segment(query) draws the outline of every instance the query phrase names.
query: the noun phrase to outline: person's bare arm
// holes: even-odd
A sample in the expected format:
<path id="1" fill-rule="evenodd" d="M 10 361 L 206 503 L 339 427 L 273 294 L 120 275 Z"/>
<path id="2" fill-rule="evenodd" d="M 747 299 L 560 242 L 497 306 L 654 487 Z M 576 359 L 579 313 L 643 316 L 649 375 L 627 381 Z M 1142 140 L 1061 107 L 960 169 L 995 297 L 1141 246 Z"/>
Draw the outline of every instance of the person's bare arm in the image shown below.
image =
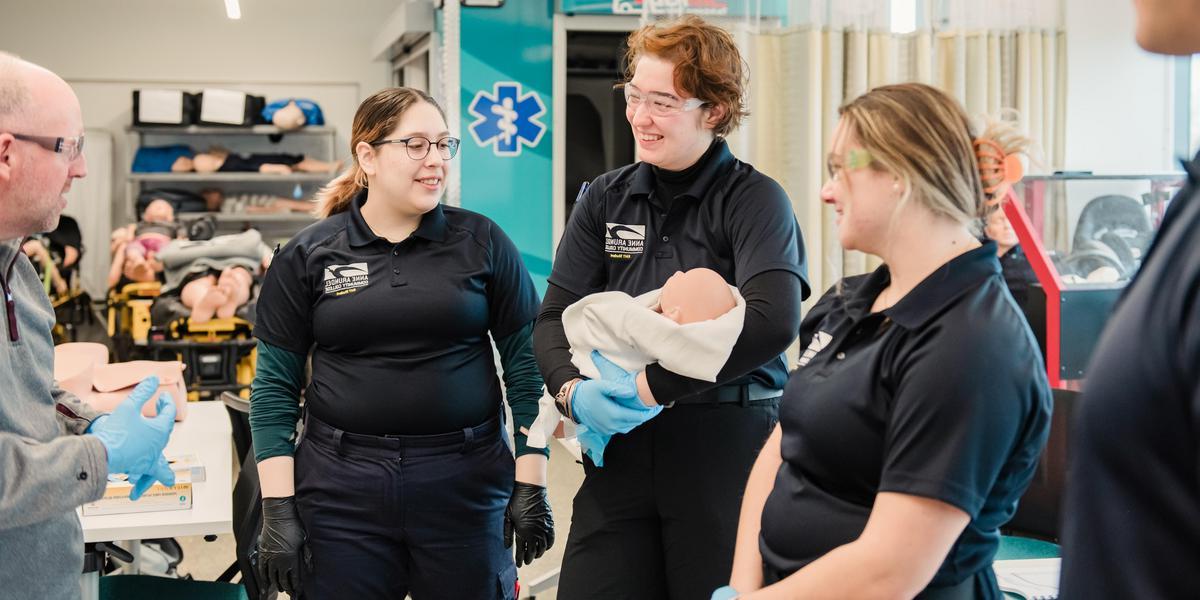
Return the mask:
<path id="1" fill-rule="evenodd" d="M 804 598 L 813 600 L 855 598 L 866 599 L 913 598 L 928 585 L 970 519 L 969 515 L 956 507 L 941 501 L 919 496 L 889 492 L 878 493 L 864 531 L 858 539 L 835 549 L 774 585 L 739 597 L 748 600 L 762 600 Z"/>

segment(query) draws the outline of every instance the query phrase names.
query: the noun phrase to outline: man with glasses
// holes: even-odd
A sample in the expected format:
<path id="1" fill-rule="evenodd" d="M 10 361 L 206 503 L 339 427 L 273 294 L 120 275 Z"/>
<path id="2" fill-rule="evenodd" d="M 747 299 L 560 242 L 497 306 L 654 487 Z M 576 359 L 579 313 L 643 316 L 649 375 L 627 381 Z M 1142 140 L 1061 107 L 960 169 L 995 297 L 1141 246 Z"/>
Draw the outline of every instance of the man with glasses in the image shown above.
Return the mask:
<path id="1" fill-rule="evenodd" d="M 80 104 L 68 85 L 50 71 L 0 52 L 0 284 L 5 302 L 0 343 L 0 589 L 7 598 L 78 598 L 83 551 L 82 534 L 75 507 L 103 496 L 108 473 L 127 473 L 135 484 L 134 497 L 139 496 L 157 480 L 173 485 L 174 478 L 161 453 L 174 423 L 174 405 L 165 393 L 158 401 L 158 416 L 150 420 L 141 416 L 141 408 L 158 387 L 154 378 L 143 382 L 112 414 L 101 414 L 57 387 L 53 380 L 52 309 L 32 263 L 22 258 L 20 243 L 27 236 L 55 229 L 73 180 L 86 176 Z"/>

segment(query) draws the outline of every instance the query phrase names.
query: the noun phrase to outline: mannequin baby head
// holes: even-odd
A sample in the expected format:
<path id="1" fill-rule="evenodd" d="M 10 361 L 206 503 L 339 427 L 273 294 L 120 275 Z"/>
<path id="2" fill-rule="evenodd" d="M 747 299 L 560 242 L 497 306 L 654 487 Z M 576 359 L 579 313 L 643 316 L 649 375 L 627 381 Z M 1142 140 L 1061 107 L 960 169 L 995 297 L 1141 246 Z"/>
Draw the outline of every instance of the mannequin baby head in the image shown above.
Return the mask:
<path id="1" fill-rule="evenodd" d="M 142 216 L 142 220 L 147 222 L 172 223 L 175 221 L 175 214 L 173 206 L 167 201 L 162 199 L 155 199 L 148 204 L 145 209 Z"/>
<path id="2" fill-rule="evenodd" d="M 677 272 L 669 278 L 662 288 L 660 300 L 660 312 L 666 317 L 679 324 L 685 324 L 715 319 L 736 307 L 736 300 L 728 285 L 722 277 L 714 271 L 706 268 L 695 268 L 684 272 Z"/>
<path id="3" fill-rule="evenodd" d="M 276 111 L 272 116 L 272 123 L 281 130 L 287 131 L 302 128 L 306 123 L 306 117 L 295 101 L 291 101 L 284 107 Z"/>

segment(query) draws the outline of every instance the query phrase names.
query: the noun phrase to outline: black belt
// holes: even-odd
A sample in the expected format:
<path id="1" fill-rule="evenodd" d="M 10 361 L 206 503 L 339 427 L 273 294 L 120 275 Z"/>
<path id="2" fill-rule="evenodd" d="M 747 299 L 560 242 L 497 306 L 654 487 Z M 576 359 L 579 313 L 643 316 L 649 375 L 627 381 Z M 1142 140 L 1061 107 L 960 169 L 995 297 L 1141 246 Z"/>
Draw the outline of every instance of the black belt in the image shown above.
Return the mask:
<path id="1" fill-rule="evenodd" d="M 501 426 L 499 417 L 493 417 L 479 425 L 441 434 L 423 435 L 377 435 L 353 433 L 342 430 L 308 414 L 305 421 L 304 437 L 329 445 L 341 455 L 346 447 L 372 448 L 400 452 L 405 455 L 414 454 L 421 455 L 440 454 L 448 451 L 465 452 L 478 443 L 493 440 L 500 431 Z"/>
<path id="2" fill-rule="evenodd" d="M 694 395 L 681 398 L 667 406 L 680 405 L 713 404 L 730 404 L 739 403 L 744 406 L 753 403 L 776 399 L 782 395 L 782 391 L 759 383 L 751 383 L 749 384 L 720 386 Z"/>

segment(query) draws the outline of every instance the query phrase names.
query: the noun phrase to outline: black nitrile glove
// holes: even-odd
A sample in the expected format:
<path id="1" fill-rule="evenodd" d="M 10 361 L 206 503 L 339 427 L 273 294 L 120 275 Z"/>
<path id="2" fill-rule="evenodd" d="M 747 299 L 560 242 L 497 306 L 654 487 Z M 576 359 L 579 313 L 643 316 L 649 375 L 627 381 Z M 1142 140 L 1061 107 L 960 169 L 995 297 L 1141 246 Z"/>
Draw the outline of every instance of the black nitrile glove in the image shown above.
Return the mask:
<path id="1" fill-rule="evenodd" d="M 518 568 L 540 557 L 554 544 L 554 526 L 552 513 L 545 487 L 527 483 L 516 481 L 505 515 L 504 543 L 506 548 L 513 545 L 515 532 L 515 561 Z"/>
<path id="2" fill-rule="evenodd" d="M 278 498 L 264 498 L 262 502 L 263 512 L 263 524 L 262 533 L 258 544 L 260 585 L 265 589 L 271 586 L 294 597 L 300 588 L 303 571 L 311 568 L 311 555 L 305 544 L 306 535 L 298 514 L 294 496 Z"/>

